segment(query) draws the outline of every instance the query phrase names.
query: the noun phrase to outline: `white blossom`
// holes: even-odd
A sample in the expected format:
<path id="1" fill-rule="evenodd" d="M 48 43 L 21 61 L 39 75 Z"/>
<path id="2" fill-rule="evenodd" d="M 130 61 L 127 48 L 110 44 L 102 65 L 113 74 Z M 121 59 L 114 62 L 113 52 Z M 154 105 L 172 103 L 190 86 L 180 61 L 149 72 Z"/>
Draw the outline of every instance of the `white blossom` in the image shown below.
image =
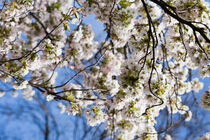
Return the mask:
<path id="1" fill-rule="evenodd" d="M 53 95 L 47 95 L 46 98 L 47 101 L 49 101 L 53 100 L 55 96 Z"/>
<path id="2" fill-rule="evenodd" d="M 164 140 L 172 140 L 171 136 L 168 134 L 167 133 L 164 137 Z"/>
<path id="3" fill-rule="evenodd" d="M 65 104 L 64 106 L 60 101 L 58 104 L 58 108 L 60 109 L 60 113 L 63 114 L 66 110 Z"/>
<path id="4" fill-rule="evenodd" d="M 0 97 L 3 97 L 5 94 L 5 92 L 0 91 Z"/>
<path id="5" fill-rule="evenodd" d="M 32 100 L 32 98 L 35 93 L 35 91 L 33 90 L 31 86 L 28 86 L 22 90 L 22 94 L 23 98 L 25 98 L 27 100 Z"/>
<path id="6" fill-rule="evenodd" d="M 202 136 L 202 137 L 197 138 L 197 140 L 209 140 L 210 138 L 210 132 L 207 132 L 207 133 Z"/>
<path id="7" fill-rule="evenodd" d="M 201 100 L 200 105 L 200 106 L 204 108 L 205 109 L 210 110 L 210 91 L 205 91 L 201 96 L 200 102 Z"/>

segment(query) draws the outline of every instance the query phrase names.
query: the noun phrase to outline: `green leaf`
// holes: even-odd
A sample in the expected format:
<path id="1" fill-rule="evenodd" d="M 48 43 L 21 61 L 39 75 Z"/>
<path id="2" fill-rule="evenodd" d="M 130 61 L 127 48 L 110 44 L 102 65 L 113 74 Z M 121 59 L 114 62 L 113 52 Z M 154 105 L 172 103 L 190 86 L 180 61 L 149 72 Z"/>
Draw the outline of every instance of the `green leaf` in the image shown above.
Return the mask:
<path id="1" fill-rule="evenodd" d="M 126 0 L 121 0 L 119 3 L 122 8 L 126 8 L 132 4 Z"/>
<path id="2" fill-rule="evenodd" d="M 68 93 L 70 94 L 66 94 L 66 97 L 69 101 L 74 102 L 75 102 L 75 98 L 72 92 Z"/>

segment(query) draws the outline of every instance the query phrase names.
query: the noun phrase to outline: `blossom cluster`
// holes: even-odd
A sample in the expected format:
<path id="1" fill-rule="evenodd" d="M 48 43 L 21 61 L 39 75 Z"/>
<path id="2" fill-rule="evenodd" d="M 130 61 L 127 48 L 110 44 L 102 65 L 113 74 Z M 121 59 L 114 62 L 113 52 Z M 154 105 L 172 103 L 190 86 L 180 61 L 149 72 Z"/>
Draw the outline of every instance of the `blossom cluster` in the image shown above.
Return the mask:
<path id="1" fill-rule="evenodd" d="M 198 138 L 197 140 L 206 140 L 210 139 L 210 132 L 207 132 L 207 133 L 203 135 L 203 136 Z"/>
<path id="2" fill-rule="evenodd" d="M 25 99 L 31 100 L 34 94 L 39 91 L 49 101 L 54 99 L 63 101 L 58 103 L 58 107 L 62 113 L 66 113 L 76 115 L 83 113 L 85 114 L 89 125 L 94 126 L 101 123 L 105 123 L 105 127 L 110 135 L 120 139 L 130 140 L 136 137 L 142 139 L 153 140 L 158 139 L 158 135 L 154 127 L 156 120 L 161 110 L 165 108 L 172 114 L 179 113 L 183 115 L 186 121 L 190 121 L 192 114 L 189 107 L 183 104 L 181 96 L 192 91 L 197 93 L 203 88 L 203 84 L 198 79 L 191 76 L 191 70 L 197 70 L 201 78 L 210 77 L 209 54 L 210 50 L 206 28 L 210 27 L 209 18 L 209 11 L 208 4 L 203 0 L 166 0 L 165 5 L 177 7 L 169 10 L 163 9 L 159 3 L 152 0 L 79 0 L 75 1 L 67 0 L 52 0 L 44 1 L 40 0 L 30 1 L 20 2 L 13 1 L 6 6 L 0 13 L 0 80 L 6 83 L 11 84 L 15 92 L 21 89 L 22 95 Z M 104 30 L 107 34 L 106 40 L 96 41 L 91 25 L 83 23 L 82 19 L 91 14 L 95 14 L 95 19 L 104 24 Z M 201 106 L 209 110 L 209 91 L 206 91 L 201 98 Z M 57 72 L 60 70 L 72 71 L 62 79 L 62 73 Z M 75 21 L 79 21 L 76 29 L 71 30 L 69 24 L 75 24 Z M 0 91 L 0 97 L 4 95 L 5 91 Z M 166 139 L 171 139 L 169 135 Z"/>

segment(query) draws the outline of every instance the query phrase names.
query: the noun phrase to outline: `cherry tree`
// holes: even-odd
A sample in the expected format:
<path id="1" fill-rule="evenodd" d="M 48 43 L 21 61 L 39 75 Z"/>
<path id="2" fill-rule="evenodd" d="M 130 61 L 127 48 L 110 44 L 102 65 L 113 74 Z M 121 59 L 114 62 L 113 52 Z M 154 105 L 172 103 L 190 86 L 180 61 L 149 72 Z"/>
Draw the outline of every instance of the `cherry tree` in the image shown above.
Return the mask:
<path id="1" fill-rule="evenodd" d="M 87 121 L 90 126 L 95 126 L 104 122 L 107 130 L 111 138 L 119 139 L 157 139 L 159 132 L 155 131 L 156 118 L 161 110 L 166 108 L 170 114 L 181 113 L 186 121 L 190 121 L 192 114 L 189 106 L 184 105 L 180 96 L 201 90 L 203 85 L 198 78 L 192 78 L 192 71 L 196 69 L 201 78 L 209 77 L 210 73 L 209 58 L 210 44 L 209 33 L 210 29 L 209 14 L 209 3 L 203 0 L 4 0 L 1 7 L 0 15 L 0 80 L 8 85 L 13 93 L 21 92 L 24 99 L 31 100 L 36 92 L 41 92 L 43 96 L 46 96 L 47 101 L 54 100 L 59 101 L 58 105 L 62 112 L 74 115 L 85 114 Z M 94 13 L 96 20 L 104 24 L 104 30 L 107 36 L 104 40 L 96 41 L 91 25 L 83 22 L 86 17 Z M 209 91 L 205 91 L 202 95 L 200 105 L 205 109 L 210 110 L 210 96 Z M 61 79 L 63 69 L 70 72 Z M 69 28 L 71 24 L 78 26 L 73 30 Z M 2 96 L 7 92 L 2 90 L 0 96 Z M 169 140 L 171 136 L 166 136 Z"/>

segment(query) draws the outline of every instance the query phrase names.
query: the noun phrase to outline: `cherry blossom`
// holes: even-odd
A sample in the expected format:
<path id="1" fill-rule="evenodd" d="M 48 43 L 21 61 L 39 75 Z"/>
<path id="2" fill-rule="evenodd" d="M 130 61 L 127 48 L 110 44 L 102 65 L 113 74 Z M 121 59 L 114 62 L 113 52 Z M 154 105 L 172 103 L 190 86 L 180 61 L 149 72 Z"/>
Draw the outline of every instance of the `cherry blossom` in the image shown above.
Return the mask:
<path id="1" fill-rule="evenodd" d="M 183 103 L 181 96 L 185 94 L 191 94 L 196 93 L 203 89 L 204 85 L 199 78 L 195 78 L 191 75 L 193 70 L 198 71 L 198 75 L 202 78 L 209 77 L 210 73 L 209 62 L 209 45 L 210 41 L 209 36 L 209 4 L 203 0 L 96 0 L 48 0 L 44 1 L 40 0 L 23 0 L 19 1 L 8 1 L 0 12 L 0 80 L 5 83 L 12 86 L 13 95 L 15 98 L 20 90 L 24 99 L 32 100 L 34 94 L 42 93 L 46 98 L 47 101 L 56 100 L 61 113 L 65 112 L 70 115 L 76 115 L 85 114 L 87 122 L 90 126 L 95 126 L 101 123 L 105 123 L 105 127 L 112 138 L 130 140 L 134 137 L 147 140 L 154 140 L 158 139 L 158 133 L 155 129 L 156 119 L 159 115 L 160 111 L 167 108 L 168 112 L 172 114 L 178 113 L 184 116 L 185 121 L 190 121 L 193 115 L 189 107 Z M 107 37 L 101 41 L 96 40 L 92 25 L 83 22 L 87 15 L 95 14 L 95 19 L 103 24 Z M 209 110 L 209 90 L 201 94 L 200 106 Z M 166 135 L 165 139 L 171 140 L 171 135 Z M 71 25 L 77 26 L 75 29 L 70 29 Z M 4 96 L 5 92 L 1 91 L 0 96 Z"/>

